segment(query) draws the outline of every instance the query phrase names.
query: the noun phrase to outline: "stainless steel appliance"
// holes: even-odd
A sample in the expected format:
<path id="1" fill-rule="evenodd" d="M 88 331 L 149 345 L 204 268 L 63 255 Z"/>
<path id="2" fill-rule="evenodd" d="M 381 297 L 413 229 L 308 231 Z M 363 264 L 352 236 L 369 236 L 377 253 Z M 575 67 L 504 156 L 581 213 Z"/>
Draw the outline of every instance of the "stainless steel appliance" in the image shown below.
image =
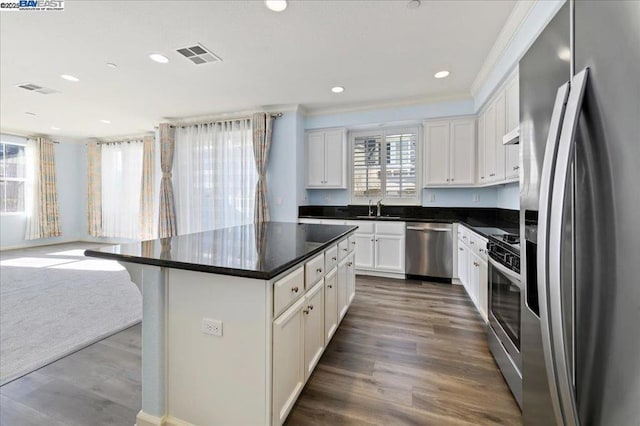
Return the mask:
<path id="1" fill-rule="evenodd" d="M 427 277 L 435 278 L 450 282 L 453 274 L 453 228 L 452 224 L 446 223 L 434 223 L 408 222 L 406 226 L 405 267 L 407 276 Z"/>
<path id="2" fill-rule="evenodd" d="M 518 404 L 522 407 L 522 375 L 521 338 L 521 312 L 523 308 L 523 297 L 520 272 L 519 236 L 511 234 L 502 234 L 498 235 L 491 235 L 488 244 L 489 319 L 488 340 L 490 349 Z"/>
<path id="3" fill-rule="evenodd" d="M 522 273 L 526 305 L 522 313 L 523 415 L 525 425 L 637 425 L 640 418 L 640 261 L 640 228 L 637 217 L 640 206 L 640 82 L 640 1 L 577 1 L 564 5 L 520 61 L 520 140 L 523 162 L 521 189 L 521 234 L 525 239 L 522 249 Z"/>

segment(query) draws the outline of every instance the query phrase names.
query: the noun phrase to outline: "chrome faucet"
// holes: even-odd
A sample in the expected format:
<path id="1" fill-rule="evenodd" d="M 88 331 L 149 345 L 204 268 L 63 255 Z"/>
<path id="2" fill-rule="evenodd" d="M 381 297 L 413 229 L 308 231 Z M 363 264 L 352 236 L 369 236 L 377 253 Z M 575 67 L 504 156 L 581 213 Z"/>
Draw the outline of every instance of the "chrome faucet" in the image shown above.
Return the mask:
<path id="1" fill-rule="evenodd" d="M 381 216 L 382 200 L 381 198 L 377 203 L 376 214 L 377 217 L 379 217 Z"/>
<path id="2" fill-rule="evenodd" d="M 370 198 L 368 201 L 368 216 L 373 216 L 372 207 L 372 201 Z"/>

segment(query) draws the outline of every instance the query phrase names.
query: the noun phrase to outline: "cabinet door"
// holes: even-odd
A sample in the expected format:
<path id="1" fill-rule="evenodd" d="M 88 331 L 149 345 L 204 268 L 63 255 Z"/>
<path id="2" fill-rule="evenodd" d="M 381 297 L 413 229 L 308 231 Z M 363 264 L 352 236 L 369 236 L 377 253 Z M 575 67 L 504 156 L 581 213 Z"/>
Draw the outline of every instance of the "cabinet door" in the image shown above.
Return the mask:
<path id="1" fill-rule="evenodd" d="M 478 183 L 481 185 L 486 183 L 486 177 L 485 154 L 485 131 L 486 113 L 484 112 L 479 115 L 478 121 L 478 126 L 477 145 L 478 149 L 477 160 L 477 171 Z"/>
<path id="2" fill-rule="evenodd" d="M 469 252 L 469 265 L 468 267 L 470 272 L 468 293 L 470 297 L 476 306 L 479 312 L 478 290 L 479 288 L 479 273 L 480 275 L 479 266 L 479 260 L 476 254 L 471 250 Z"/>
<path id="3" fill-rule="evenodd" d="M 374 269 L 374 250 L 375 246 L 374 235 L 373 233 L 364 233 L 362 234 L 355 234 L 355 240 L 357 249 L 356 252 L 356 269 Z"/>
<path id="4" fill-rule="evenodd" d="M 480 313 L 483 318 L 485 322 L 488 322 L 488 271 L 487 262 L 481 259 L 475 261 L 479 262 L 478 295 L 478 305 Z"/>
<path id="5" fill-rule="evenodd" d="M 325 155 L 325 186 L 335 188 L 346 188 L 345 153 L 345 144 L 344 133 L 341 129 L 337 131 L 327 131 L 325 134 L 325 144 L 326 148 Z"/>
<path id="6" fill-rule="evenodd" d="M 338 278 L 337 276 L 338 283 L 337 300 L 338 312 L 338 317 L 340 322 L 348 310 L 348 268 L 347 264 L 349 260 L 346 258 L 338 264 Z"/>
<path id="7" fill-rule="evenodd" d="M 449 184 L 449 156 L 450 134 L 450 121 L 426 122 L 425 129 L 425 179 L 425 186 L 436 185 L 445 185 Z"/>
<path id="8" fill-rule="evenodd" d="M 327 346 L 337 328 L 338 322 L 338 307 L 337 303 L 338 281 L 338 276 L 337 267 L 327 274 L 325 278 L 325 347 Z"/>
<path id="9" fill-rule="evenodd" d="M 496 99 L 496 107 L 495 111 L 496 115 L 496 145 L 495 174 L 496 172 L 495 180 L 500 181 L 504 180 L 506 175 L 505 171 L 506 163 L 506 149 L 502 142 L 503 141 L 503 137 L 506 133 L 506 99 L 505 92 L 501 91 Z"/>
<path id="10" fill-rule="evenodd" d="M 458 272 L 459 278 L 465 289 L 468 287 L 468 251 L 465 244 L 464 245 L 462 239 L 458 239 Z"/>
<path id="11" fill-rule="evenodd" d="M 347 304 L 350 306 L 354 299 L 356 290 L 355 287 L 355 256 L 352 252 L 347 259 Z"/>
<path id="12" fill-rule="evenodd" d="M 303 309 L 306 305 L 306 298 L 301 298 L 273 322 L 273 424 L 282 424 L 290 411 L 305 383 L 304 323 Z"/>
<path id="13" fill-rule="evenodd" d="M 324 282 L 324 278 L 310 290 L 305 294 L 306 304 L 303 310 L 305 317 L 304 335 L 305 371 L 305 381 L 307 380 L 315 367 L 324 350 L 325 332 L 324 322 L 325 318 Z"/>
<path id="14" fill-rule="evenodd" d="M 405 253 L 405 242 L 403 236 L 387 235 L 382 235 L 376 234 L 375 241 L 375 266 L 376 270 L 392 272 L 397 272 L 404 273 Z"/>
<path id="15" fill-rule="evenodd" d="M 494 102 L 486 109 L 485 120 L 485 138 L 484 143 L 485 179 L 486 183 L 491 182 L 496 180 L 496 145 L 496 107 Z"/>
<path id="16" fill-rule="evenodd" d="M 451 123 L 450 156 L 449 181 L 453 185 L 472 184 L 475 182 L 475 120 L 456 120 Z"/>
<path id="17" fill-rule="evenodd" d="M 510 82 L 506 85 L 506 102 L 507 118 L 506 133 L 510 132 L 519 127 L 519 79 L 517 71 L 516 73 Z M 509 145 L 505 147 L 506 151 L 506 164 L 505 177 L 508 179 L 518 178 L 519 174 L 520 162 L 519 145 Z"/>
<path id="18" fill-rule="evenodd" d="M 325 140 L 323 132 L 313 132 L 307 134 L 307 159 L 306 163 L 307 169 L 307 187 L 321 187 L 325 186 Z"/>

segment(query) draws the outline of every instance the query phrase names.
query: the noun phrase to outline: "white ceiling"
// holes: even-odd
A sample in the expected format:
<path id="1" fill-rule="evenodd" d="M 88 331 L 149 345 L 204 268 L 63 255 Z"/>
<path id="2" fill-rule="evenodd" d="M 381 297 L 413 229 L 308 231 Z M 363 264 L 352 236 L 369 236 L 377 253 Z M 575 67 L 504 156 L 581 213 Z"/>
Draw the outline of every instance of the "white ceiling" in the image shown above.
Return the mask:
<path id="1" fill-rule="evenodd" d="M 262 1 L 68 1 L 63 12 L 5 12 L 0 15 L 0 126 L 4 132 L 38 133 L 77 139 L 137 134 L 151 130 L 160 120 L 299 104 L 309 111 L 415 99 L 469 98 L 470 87 L 514 6 L 515 1 L 443 1 L 423 0 L 420 9 L 408 9 L 405 1 L 292 1 L 282 14 L 267 10 Z M 195 65 L 174 51 L 199 42 L 216 53 L 224 62 Z M 56 89 L 61 93 L 44 95 L 19 89 L 15 85 L 28 82 Z M 147 57 L 156 51 L 170 58 L 169 64 L 156 64 Z M 450 69 L 451 77 L 440 80 L 433 78 L 435 71 Z M 62 73 L 77 76 L 81 82 L 74 83 L 59 78 Z M 329 92 L 333 85 L 345 86 L 345 92 L 339 95 Z M 107 61 L 119 65 L 116 70 L 106 66 Z M 100 119 L 109 119 L 112 124 L 102 124 Z"/>

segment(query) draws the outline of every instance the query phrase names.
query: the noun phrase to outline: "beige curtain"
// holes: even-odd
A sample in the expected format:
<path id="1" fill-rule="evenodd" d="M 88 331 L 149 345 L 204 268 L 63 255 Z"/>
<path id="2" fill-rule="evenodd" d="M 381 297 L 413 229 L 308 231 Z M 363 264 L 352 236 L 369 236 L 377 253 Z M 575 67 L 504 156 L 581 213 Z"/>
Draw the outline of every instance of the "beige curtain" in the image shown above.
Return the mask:
<path id="1" fill-rule="evenodd" d="M 96 142 L 89 142 L 87 145 L 87 170 L 88 180 L 87 189 L 88 193 L 87 200 L 87 216 L 88 234 L 97 237 L 102 234 L 102 204 L 101 181 L 101 152 L 100 145 Z"/>
<path id="2" fill-rule="evenodd" d="M 143 154 L 142 177 L 142 184 L 140 196 L 140 237 L 144 240 L 150 239 L 155 237 L 154 232 L 154 156 L 155 158 L 154 145 L 155 140 L 153 136 L 145 136 L 143 139 Z"/>
<path id="3" fill-rule="evenodd" d="M 168 123 L 162 123 L 159 127 L 159 131 L 161 155 L 161 161 L 162 177 L 160 187 L 159 218 L 158 231 L 160 239 L 177 235 L 177 228 L 175 210 L 175 201 L 172 180 L 172 174 L 175 145 L 175 130 Z"/>
<path id="4" fill-rule="evenodd" d="M 253 147 L 256 167 L 258 174 L 258 181 L 256 186 L 255 199 L 254 223 L 259 223 L 269 221 L 269 212 L 267 196 L 266 175 L 269 152 L 272 136 L 272 127 L 273 119 L 270 114 L 260 113 L 255 113 L 252 118 L 253 140 Z"/>
<path id="5" fill-rule="evenodd" d="M 27 222 L 26 239 L 29 240 L 61 236 L 56 180 L 54 148 L 53 142 L 45 138 L 38 138 L 34 140 L 29 140 L 27 144 L 27 185 L 26 204 Z"/>

